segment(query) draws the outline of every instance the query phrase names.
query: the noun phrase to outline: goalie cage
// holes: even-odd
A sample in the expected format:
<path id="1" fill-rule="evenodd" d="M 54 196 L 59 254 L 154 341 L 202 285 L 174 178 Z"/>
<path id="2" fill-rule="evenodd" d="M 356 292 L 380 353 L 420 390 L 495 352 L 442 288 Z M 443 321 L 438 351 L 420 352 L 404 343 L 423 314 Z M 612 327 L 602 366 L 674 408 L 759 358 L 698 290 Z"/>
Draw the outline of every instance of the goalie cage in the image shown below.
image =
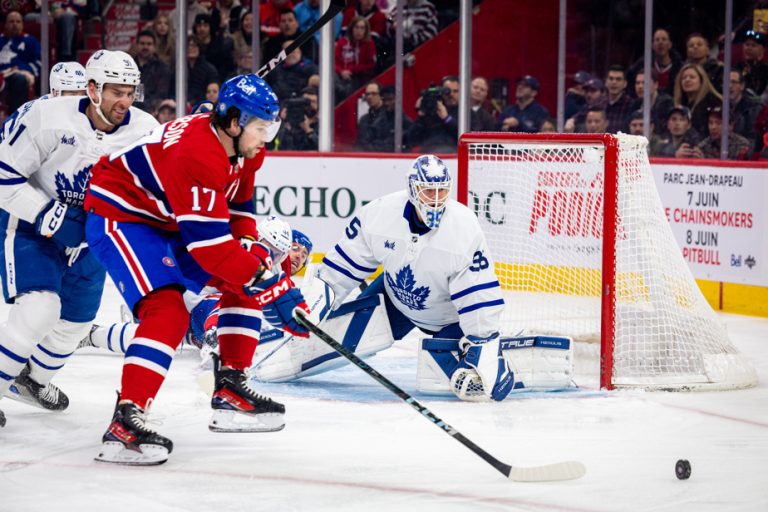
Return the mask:
<path id="1" fill-rule="evenodd" d="M 627 135 L 466 133 L 460 139 L 457 197 L 477 213 L 496 264 L 496 271 L 507 302 L 502 324 L 508 333 L 524 329 L 526 333 L 569 336 L 578 341 L 600 341 L 600 388 L 629 387 L 675 390 L 702 389 L 734 389 L 755 386 L 757 379 L 754 369 L 731 343 L 724 328 L 702 294 L 682 256 L 662 208 L 648 161 L 645 138 Z"/>

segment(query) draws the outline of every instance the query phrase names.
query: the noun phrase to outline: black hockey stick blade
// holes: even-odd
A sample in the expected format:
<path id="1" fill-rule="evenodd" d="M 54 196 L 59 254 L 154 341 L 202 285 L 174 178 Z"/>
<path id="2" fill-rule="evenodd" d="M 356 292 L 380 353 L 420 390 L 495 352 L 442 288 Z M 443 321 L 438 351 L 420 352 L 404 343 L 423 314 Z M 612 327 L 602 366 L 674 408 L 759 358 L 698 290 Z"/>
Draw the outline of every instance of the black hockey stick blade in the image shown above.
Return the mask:
<path id="1" fill-rule="evenodd" d="M 305 31 L 287 47 L 263 65 L 256 73 L 258 77 L 263 78 L 271 72 L 286 59 L 287 56 L 306 42 L 319 30 L 328 22 L 332 20 L 336 15 L 343 11 L 347 4 L 347 0 L 332 0 L 326 11 L 314 24 Z"/>
<path id="2" fill-rule="evenodd" d="M 446 433 L 464 445 L 512 481 L 531 482 L 558 481 L 577 479 L 585 475 L 586 469 L 582 463 L 575 461 L 568 461 L 539 466 L 525 467 L 511 466 L 500 461 L 484 450 L 451 426 L 436 416 L 426 407 L 421 404 L 410 395 L 381 374 L 309 320 L 305 312 L 297 308 L 294 312 L 294 317 L 299 324 L 306 328 L 344 357 L 398 397 Z"/>

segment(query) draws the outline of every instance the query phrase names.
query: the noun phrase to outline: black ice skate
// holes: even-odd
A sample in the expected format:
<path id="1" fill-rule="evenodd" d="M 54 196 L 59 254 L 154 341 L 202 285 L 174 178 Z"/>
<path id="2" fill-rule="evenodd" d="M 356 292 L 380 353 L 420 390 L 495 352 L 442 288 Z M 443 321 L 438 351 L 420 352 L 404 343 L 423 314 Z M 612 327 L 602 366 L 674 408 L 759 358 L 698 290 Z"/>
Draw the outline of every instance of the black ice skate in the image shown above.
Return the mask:
<path id="1" fill-rule="evenodd" d="M 256 394 L 247 384 L 248 379 L 244 371 L 231 369 L 222 369 L 218 355 L 213 352 L 215 381 L 215 386 L 211 402 L 213 412 L 209 425 L 210 430 L 216 432 L 264 432 L 279 431 L 285 427 L 284 419 L 285 407 L 281 404 L 270 399 Z"/>
<path id="2" fill-rule="evenodd" d="M 158 465 L 166 462 L 173 448 L 172 441 L 145 427 L 146 415 L 144 411 L 133 403 L 118 403 L 111 424 L 102 439 L 103 444 L 100 452 L 94 460 L 99 461 L 127 465 Z"/>
<path id="3" fill-rule="evenodd" d="M 101 327 L 99 325 L 93 324 L 89 332 L 79 343 L 76 349 L 77 350 L 84 348 L 96 347 L 93 341 L 92 336 L 95 331 Z"/>
<path id="4" fill-rule="evenodd" d="M 0 410 L 0 428 L 4 427 L 6 423 L 6 419 L 4 414 L 2 410 Z"/>
<path id="5" fill-rule="evenodd" d="M 68 408 L 69 402 L 67 395 L 61 391 L 58 387 L 51 383 L 46 385 L 42 385 L 33 380 L 30 375 L 30 368 L 28 364 L 16 378 L 14 383 L 9 388 L 6 396 L 17 401 L 48 410 L 57 411 L 62 411 Z"/>

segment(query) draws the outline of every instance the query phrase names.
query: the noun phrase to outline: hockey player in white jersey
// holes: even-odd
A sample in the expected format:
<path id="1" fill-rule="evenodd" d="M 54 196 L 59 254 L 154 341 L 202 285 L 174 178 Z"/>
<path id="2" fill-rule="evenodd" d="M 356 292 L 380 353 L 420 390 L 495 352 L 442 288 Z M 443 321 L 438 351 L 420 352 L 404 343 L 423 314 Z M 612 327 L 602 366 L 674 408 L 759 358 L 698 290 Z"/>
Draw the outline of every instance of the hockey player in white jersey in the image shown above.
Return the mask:
<path id="1" fill-rule="evenodd" d="M 99 157 L 131 144 L 157 125 L 156 119 L 131 106 L 140 87 L 140 73 L 133 59 L 124 52 L 100 50 L 93 55 L 86 66 L 87 97 L 58 97 L 26 104 L 5 127 L 0 145 L 0 256 L 4 298 L 12 307 L 7 321 L 0 325 L 0 398 L 13 383 L 19 399 L 51 410 L 64 410 L 69 400 L 50 381 L 89 330 L 100 303 L 106 273 L 83 244 L 85 213 L 82 206 L 92 167 Z"/>
<path id="2" fill-rule="evenodd" d="M 53 67 L 49 76 L 50 97 L 71 96 L 82 96 L 86 95 L 87 84 L 85 68 L 79 62 L 59 62 Z"/>
<path id="3" fill-rule="evenodd" d="M 452 374 L 452 389 L 461 399 L 504 399 L 514 385 L 514 376 L 501 354 L 499 342 L 500 316 L 504 305 L 494 267 L 484 236 L 474 213 L 465 206 L 450 198 L 451 179 L 448 169 L 437 156 L 425 155 L 417 158 L 407 174 L 408 190 L 386 195 L 364 206 L 350 222 L 343 237 L 326 255 L 316 274 L 322 290 L 318 295 L 304 289 L 315 320 L 333 320 L 334 316 L 353 310 L 352 320 L 344 322 L 344 331 L 338 335 L 346 347 L 353 351 L 364 345 L 379 342 L 379 350 L 402 338 L 415 328 L 434 337 L 460 340 L 462 355 Z M 301 375 L 340 360 L 336 353 L 325 353 L 314 359 L 300 361 Z M 376 270 L 378 265 L 383 265 L 383 273 L 352 302 L 342 303 L 347 295 Z M 385 329 L 371 328 L 376 319 L 377 311 L 385 311 L 388 324 Z M 271 368 L 266 371 L 255 375 L 268 381 Z M 294 346 L 301 351 L 301 342 Z"/>

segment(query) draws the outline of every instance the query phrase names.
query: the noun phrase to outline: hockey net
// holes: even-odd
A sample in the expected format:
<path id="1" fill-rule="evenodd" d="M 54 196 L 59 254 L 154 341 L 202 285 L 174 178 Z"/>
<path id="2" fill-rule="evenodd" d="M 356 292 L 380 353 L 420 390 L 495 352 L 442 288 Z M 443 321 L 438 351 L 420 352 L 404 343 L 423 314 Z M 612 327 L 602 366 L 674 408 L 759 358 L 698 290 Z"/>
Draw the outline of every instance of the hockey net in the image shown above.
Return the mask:
<path id="1" fill-rule="evenodd" d="M 701 293 L 668 226 L 649 165 L 645 138 L 626 135 L 508 134 L 469 133 L 462 136 L 459 147 L 458 198 L 476 211 L 490 247 L 507 304 L 503 319 L 504 331 L 571 336 L 576 341 L 599 342 L 600 387 L 640 387 L 650 389 L 735 389 L 756 385 L 756 372 L 731 343 L 720 321 Z"/>

